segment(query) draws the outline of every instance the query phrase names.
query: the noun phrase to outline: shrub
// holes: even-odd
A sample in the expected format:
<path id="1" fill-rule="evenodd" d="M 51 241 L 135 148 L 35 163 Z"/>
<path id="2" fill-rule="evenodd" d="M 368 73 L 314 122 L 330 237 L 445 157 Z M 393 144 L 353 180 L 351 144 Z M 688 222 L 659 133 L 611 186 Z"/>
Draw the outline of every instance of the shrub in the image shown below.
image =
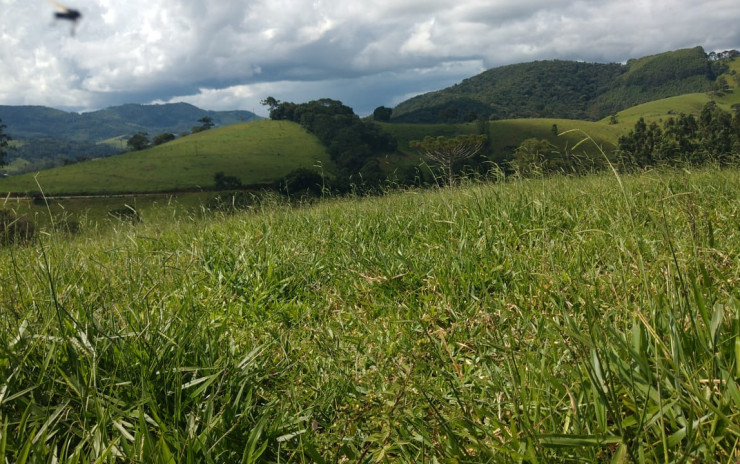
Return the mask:
<path id="1" fill-rule="evenodd" d="M 279 181 L 278 189 L 289 195 L 312 196 L 317 196 L 321 194 L 323 189 L 324 180 L 321 174 L 313 170 L 305 168 L 299 168 L 292 171 Z"/>
<path id="2" fill-rule="evenodd" d="M 215 185 L 217 189 L 225 190 L 232 189 L 237 189 L 242 187 L 242 183 L 240 179 L 234 176 L 227 176 L 224 172 L 220 171 L 214 175 L 214 179 Z"/>
<path id="3" fill-rule="evenodd" d="M 156 146 L 165 143 L 175 140 L 175 135 L 171 133 L 167 132 L 159 134 L 152 139 L 152 144 Z"/>
<path id="4" fill-rule="evenodd" d="M 33 201 L 32 199 L 34 205 L 39 205 L 43 206 L 46 205 L 46 199 L 44 195 L 40 192 L 35 192 L 31 195 L 33 199 Z"/>

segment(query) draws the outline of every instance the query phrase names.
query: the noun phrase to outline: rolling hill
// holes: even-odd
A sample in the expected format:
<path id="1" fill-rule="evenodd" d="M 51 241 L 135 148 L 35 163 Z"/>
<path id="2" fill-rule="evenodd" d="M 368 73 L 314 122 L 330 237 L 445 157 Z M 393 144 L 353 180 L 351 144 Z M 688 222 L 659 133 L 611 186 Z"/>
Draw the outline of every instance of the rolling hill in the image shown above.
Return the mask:
<path id="1" fill-rule="evenodd" d="M 177 134 L 187 131 L 198 124 L 198 119 L 208 115 L 217 126 L 221 126 L 261 119 L 250 111 L 208 111 L 186 103 L 151 105 L 128 104 L 86 113 L 72 113 L 41 106 L 0 106 L 0 118 L 7 127 L 6 132 L 15 139 L 27 139 L 45 137 L 77 141 L 98 142 L 114 137 L 129 136 L 139 132 L 146 132 L 152 135 L 164 132 Z"/>
<path id="2" fill-rule="evenodd" d="M 710 101 L 714 101 L 725 111 L 732 112 L 734 105 L 740 104 L 740 58 L 736 58 L 726 61 L 726 70 L 718 78 L 722 78 L 727 84 L 726 88 L 709 92 L 691 93 L 655 100 L 627 108 L 617 113 L 618 126 L 622 127 L 626 130 L 631 129 L 640 117 L 644 118 L 646 122 L 660 122 L 674 115 L 682 113 L 698 115 L 704 106 Z M 608 122 L 609 118 L 605 118 L 602 122 Z"/>
<path id="3" fill-rule="evenodd" d="M 197 120 L 208 116 L 216 126 L 222 126 L 261 119 L 253 113 L 246 111 L 207 111 L 185 103 L 158 105 L 145 105 L 129 104 L 86 113 L 72 113 L 41 106 L 0 106 L 0 119 L 7 127 L 4 132 L 14 139 L 14 150 L 10 151 L 6 159 L 7 164 L 0 172 L 12 175 L 43 170 L 83 160 L 110 156 L 125 151 L 127 139 L 138 132 L 147 133 L 152 137 L 166 132 L 178 135 L 190 132 L 193 127 L 202 124 Z"/>
<path id="4" fill-rule="evenodd" d="M 398 105 L 393 111 L 392 122 L 438 123 L 467 121 L 482 117 L 486 119 L 547 117 L 573 119 L 598 120 L 635 105 L 682 94 L 708 91 L 723 70 L 721 60 L 711 60 L 701 46 L 631 60 L 624 64 L 613 63 L 607 64 L 566 61 L 541 61 L 511 65 L 491 69 L 448 88 L 417 96 Z"/>
<path id="5" fill-rule="evenodd" d="M 28 174 L 0 179 L 0 192 L 7 193 L 37 192 L 40 187 L 47 195 L 76 194 L 138 193 L 208 189 L 213 187 L 215 173 L 220 172 L 239 178 L 244 185 L 270 184 L 298 167 L 311 167 L 318 163 L 327 166 L 331 164 L 325 149 L 315 137 L 307 133 L 297 124 L 284 121 L 262 121 L 237 124 L 193 134 L 150 149 L 122 154 L 42 171 L 36 174 Z"/>
<path id="6" fill-rule="evenodd" d="M 378 165 L 388 174 L 424 163 L 421 156 L 408 142 L 430 136 L 453 136 L 472 133 L 486 133 L 489 137 L 488 160 L 498 162 L 510 160 L 515 149 L 527 138 L 546 139 L 562 153 L 601 158 L 611 153 L 621 135 L 626 135 L 640 117 L 658 122 L 679 113 L 698 114 L 707 102 L 714 101 L 727 112 L 740 102 L 740 58 L 709 61 L 700 47 L 634 60 L 624 65 L 597 65 L 567 62 L 530 63 L 507 68 L 528 71 L 517 85 L 524 90 L 528 75 L 538 82 L 563 83 L 571 70 L 573 82 L 591 82 L 590 87 L 559 87 L 562 97 L 541 95 L 539 90 L 521 98 L 521 107 L 526 109 L 538 97 L 542 104 L 554 108 L 560 104 L 564 112 L 587 103 L 589 99 L 575 95 L 580 91 L 599 92 L 603 101 L 633 92 L 642 85 L 644 95 L 672 92 L 683 85 L 712 84 L 710 90 L 667 97 L 629 107 L 599 121 L 588 121 L 574 116 L 567 118 L 544 117 L 510 118 L 450 124 L 402 123 L 402 116 L 380 125 L 397 140 L 397 152 L 385 155 Z M 295 122 L 267 120 L 219 128 L 181 138 L 154 148 L 42 171 L 37 176 L 27 175 L 0 179 L 0 193 L 38 192 L 37 179 L 47 194 L 92 194 L 184 191 L 213 188 L 215 173 L 222 172 L 239 178 L 244 185 L 270 184 L 295 169 L 314 166 L 319 161 L 328 174 L 335 170 L 325 146 Z M 189 104 L 151 106 L 127 105 L 98 112 L 99 121 L 137 120 L 142 124 L 176 124 L 184 115 L 199 116 L 198 109 Z M 437 104 L 453 94 L 450 89 L 414 99 L 414 106 L 432 100 L 432 106 L 418 106 L 414 114 L 433 115 Z M 485 73 L 467 80 L 457 87 L 472 88 L 478 81 L 480 96 L 485 94 Z M 35 108 L 41 119 L 63 117 L 65 113 L 45 108 Z M 221 123 L 233 122 L 241 113 L 233 112 L 222 116 Z M 32 131 L 41 123 L 28 121 L 25 130 Z M 501 68 L 489 71 L 489 75 L 506 75 Z M 509 85 L 514 86 L 516 73 L 508 73 Z M 621 84 L 609 87 L 604 75 Z M 65 147 L 73 151 L 74 144 L 57 145 L 57 151 Z M 706 76 L 709 71 L 716 74 L 713 82 Z M 594 143 L 578 144 L 588 136 Z M 100 129 L 99 136 L 111 135 Z"/>

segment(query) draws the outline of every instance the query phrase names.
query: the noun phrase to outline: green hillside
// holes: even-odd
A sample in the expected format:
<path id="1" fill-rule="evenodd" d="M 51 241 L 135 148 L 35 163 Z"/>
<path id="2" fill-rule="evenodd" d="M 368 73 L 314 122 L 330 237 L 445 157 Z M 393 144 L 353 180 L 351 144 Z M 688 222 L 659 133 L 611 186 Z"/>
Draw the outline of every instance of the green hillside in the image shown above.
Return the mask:
<path id="1" fill-rule="evenodd" d="M 617 113 L 618 126 L 631 129 L 640 117 L 644 118 L 646 122 L 659 122 L 681 113 L 698 115 L 706 104 L 711 101 L 716 102 L 721 109 L 732 113 L 734 105 L 740 104 L 740 85 L 736 76 L 740 76 L 740 59 L 735 57 L 729 64 L 730 71 L 722 75 L 728 83 L 729 87 L 722 91 L 716 91 L 697 93 L 689 93 L 668 98 L 660 99 L 627 108 Z M 609 122 L 609 116 L 601 121 L 605 123 Z"/>
<path id="2" fill-rule="evenodd" d="M 188 136 L 154 148 L 42 171 L 37 174 L 28 174 L 0 179 L 0 193 L 37 192 L 36 178 L 46 194 L 93 194 L 135 192 L 157 192 L 209 188 L 214 185 L 213 175 L 220 171 L 237 177 L 246 185 L 269 183 L 300 167 L 312 167 L 319 161 L 330 171 L 332 163 L 319 141 L 293 122 L 265 120 L 226 127 Z M 530 138 L 546 139 L 563 152 L 570 150 L 587 135 L 598 144 L 582 144 L 576 153 L 600 156 L 599 146 L 608 153 L 613 149 L 619 136 L 624 134 L 629 128 L 593 122 L 559 119 L 517 119 L 490 122 L 488 130 L 490 159 L 499 161 L 507 159 L 521 142 Z M 383 166 L 387 173 L 405 166 L 419 165 L 423 161 L 417 150 L 409 148 L 409 142 L 429 136 L 452 136 L 479 132 L 481 128 L 478 123 L 455 124 L 402 124 L 386 123 L 380 125 L 398 140 L 398 154 L 384 158 Z M 558 136 L 553 131 L 553 125 L 557 126 Z"/>
<path id="3" fill-rule="evenodd" d="M 399 152 L 405 156 L 405 163 L 417 163 L 422 160 L 416 150 L 409 147 L 409 141 L 422 139 L 426 136 L 455 136 L 463 134 L 486 132 L 489 138 L 490 157 L 494 160 L 502 160 L 510 156 L 523 141 L 530 138 L 544 139 L 550 142 L 563 152 L 568 151 L 586 137 L 590 137 L 596 144 L 590 143 L 579 146 L 577 150 L 578 154 L 585 153 L 591 156 L 601 156 L 601 150 L 608 154 L 615 147 L 619 136 L 626 134 L 628 128 L 604 123 L 563 119 L 516 119 L 488 122 L 488 129 L 482 131 L 479 123 L 453 124 L 410 124 L 392 123 L 384 124 L 383 128 L 397 138 Z M 553 124 L 557 129 L 557 134 L 553 130 Z"/>
<path id="4" fill-rule="evenodd" d="M 618 126 L 622 126 L 626 128 L 631 128 L 641 116 L 648 122 L 659 122 L 681 113 L 698 115 L 704 106 L 710 101 L 715 101 L 724 110 L 729 112 L 734 104 L 740 103 L 740 91 L 735 90 L 726 94 L 722 97 L 718 97 L 703 93 L 688 94 L 654 101 L 629 108 L 618 113 L 617 116 L 619 122 Z M 607 122 L 609 118 L 605 118 L 602 122 Z"/>
<path id="5" fill-rule="evenodd" d="M 417 96 L 398 105 L 393 111 L 392 120 L 398 122 L 432 123 L 437 122 L 458 122 L 481 116 L 500 118 L 558 117 L 573 119 L 587 117 L 588 102 L 604 91 L 624 70 L 623 66 L 616 64 L 581 63 L 568 61 L 537 61 L 494 68 L 446 89 Z"/>
<path id="6" fill-rule="evenodd" d="M 700 46 L 631 60 L 626 64 L 606 64 L 565 61 L 541 61 L 505 66 L 489 70 L 446 89 L 417 96 L 396 106 L 392 117 L 395 122 L 457 122 L 477 118 L 519 118 L 548 117 L 597 120 L 634 105 L 672 96 L 709 90 L 717 77 L 714 66 Z"/>
<path id="7" fill-rule="evenodd" d="M 211 188 L 214 183 L 214 174 L 220 171 L 239 178 L 245 185 L 270 183 L 299 167 L 310 167 L 320 162 L 328 166 L 330 162 L 324 148 L 315 137 L 308 134 L 297 124 L 284 121 L 266 121 L 238 124 L 195 134 L 149 149 L 42 171 L 35 175 L 28 174 L 0 179 L 0 192 L 38 192 L 37 180 L 46 194 L 85 193 L 151 192 Z"/>
<path id="8" fill-rule="evenodd" d="M 181 134 L 190 133 L 193 127 L 201 125 L 200 119 L 207 116 L 218 127 L 261 119 L 249 111 L 207 111 L 186 103 L 151 105 L 128 104 L 85 113 L 67 112 L 41 106 L 0 106 L 0 120 L 7 126 L 6 133 L 14 139 L 23 142 L 17 149 L 8 153 L 6 161 L 11 165 L 2 169 L 12 175 L 47 169 L 87 159 L 107 157 L 125 151 L 127 139 L 138 132 L 147 133 L 151 137 L 164 133 Z"/>

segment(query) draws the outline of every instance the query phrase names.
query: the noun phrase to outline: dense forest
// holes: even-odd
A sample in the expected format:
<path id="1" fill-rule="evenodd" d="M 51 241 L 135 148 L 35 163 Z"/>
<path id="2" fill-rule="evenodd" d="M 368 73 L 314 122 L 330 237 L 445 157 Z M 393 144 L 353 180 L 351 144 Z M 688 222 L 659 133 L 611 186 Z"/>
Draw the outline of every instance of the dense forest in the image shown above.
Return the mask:
<path id="1" fill-rule="evenodd" d="M 394 110 L 391 121 L 398 122 L 436 123 L 471 121 L 481 119 L 547 117 L 571 119 L 598 120 L 637 104 L 686 93 L 703 92 L 711 89 L 716 79 L 723 71 L 723 64 L 726 59 L 736 56 L 737 52 L 707 55 L 701 46 L 632 60 L 624 64 L 605 64 L 568 61 L 541 61 L 505 66 L 491 69 L 446 89 L 417 96 L 398 105 Z"/>

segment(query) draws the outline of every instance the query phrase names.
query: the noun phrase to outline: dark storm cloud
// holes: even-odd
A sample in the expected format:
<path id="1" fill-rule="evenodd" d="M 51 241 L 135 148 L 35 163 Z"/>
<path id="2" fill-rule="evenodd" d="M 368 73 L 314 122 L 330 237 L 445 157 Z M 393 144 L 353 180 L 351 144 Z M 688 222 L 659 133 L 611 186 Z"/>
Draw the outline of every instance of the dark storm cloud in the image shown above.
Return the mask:
<path id="1" fill-rule="evenodd" d="M 270 94 L 282 100 L 304 101 L 322 97 L 339 98 L 363 114 L 378 105 L 392 105 L 409 96 L 447 86 L 490 67 L 538 59 L 565 59 L 612 62 L 700 44 L 708 51 L 740 47 L 740 4 L 736 0 L 690 1 L 513 0 L 367 0 L 360 2 L 333 0 L 221 0 L 217 2 L 202 0 L 68 0 L 85 15 L 74 38 L 70 36 L 67 24 L 52 23 L 50 7 L 42 0 L 0 0 L 0 104 L 33 104 L 88 109 L 129 102 L 189 101 L 209 109 L 259 109 L 259 101 Z"/>

